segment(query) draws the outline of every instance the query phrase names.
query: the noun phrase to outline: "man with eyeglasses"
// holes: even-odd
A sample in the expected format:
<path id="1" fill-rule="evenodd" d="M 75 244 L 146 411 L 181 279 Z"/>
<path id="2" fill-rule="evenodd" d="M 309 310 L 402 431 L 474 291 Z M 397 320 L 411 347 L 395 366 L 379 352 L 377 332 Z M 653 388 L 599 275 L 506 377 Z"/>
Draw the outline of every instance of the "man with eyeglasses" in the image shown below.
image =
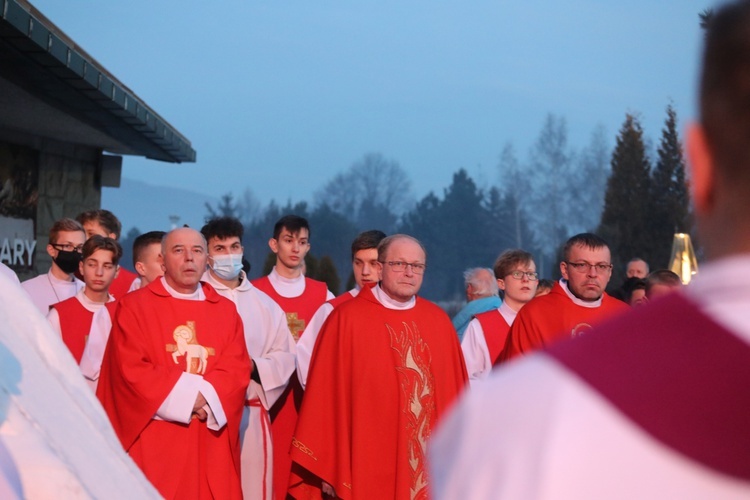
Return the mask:
<path id="1" fill-rule="evenodd" d="M 297 498 L 320 498 L 321 492 L 343 498 L 425 498 L 428 480 L 425 461 L 426 445 L 435 423 L 465 386 L 467 377 L 458 341 L 450 319 L 438 306 L 417 296 L 426 270 L 426 253 L 420 242 L 410 236 L 400 234 L 385 238 L 378 247 L 378 259 L 381 269 L 381 282 L 372 288 L 363 287 L 357 296 L 334 309 L 323 327 L 316 345 L 292 450 L 295 467 L 289 493 Z"/>
<path id="2" fill-rule="evenodd" d="M 566 243 L 563 249 L 563 260 L 560 265 L 562 277 L 549 294 L 541 297 L 520 311 L 510 329 L 506 345 L 498 360 L 500 364 L 518 355 L 528 353 L 545 347 L 559 340 L 576 338 L 589 332 L 595 324 L 617 313 L 629 310 L 626 304 L 606 294 L 605 289 L 610 278 L 612 268 L 610 250 L 606 242 L 601 238 L 591 233 L 583 233 L 571 237 Z"/>
<path id="3" fill-rule="evenodd" d="M 503 252 L 497 259 L 494 265 L 494 273 L 499 288 L 503 294 L 502 304 L 496 309 L 478 314 L 470 322 L 461 345 L 472 387 L 488 376 L 494 363 L 505 346 L 509 329 L 522 307 L 534 298 L 539 278 L 532 255 L 524 250 L 514 249 Z"/>
<path id="4" fill-rule="evenodd" d="M 86 240 L 86 235 L 82 226 L 74 220 L 69 218 L 64 218 L 55 222 L 50 229 L 48 243 L 46 250 L 52 261 L 49 271 L 34 278 L 24 281 L 21 285 L 31 298 L 32 302 L 45 317 L 52 305 L 72 297 L 84 288 L 84 283 L 76 278 L 74 274 L 79 268 L 82 257 L 81 251 Z"/>

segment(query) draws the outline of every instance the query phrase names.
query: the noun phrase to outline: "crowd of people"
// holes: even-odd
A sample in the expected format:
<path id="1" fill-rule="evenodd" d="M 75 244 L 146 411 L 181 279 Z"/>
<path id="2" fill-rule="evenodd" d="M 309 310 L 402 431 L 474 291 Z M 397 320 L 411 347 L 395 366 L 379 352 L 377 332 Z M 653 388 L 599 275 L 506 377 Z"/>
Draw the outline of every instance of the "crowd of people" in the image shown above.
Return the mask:
<path id="1" fill-rule="evenodd" d="M 605 293 L 613 272 L 609 244 L 593 233 L 576 234 L 563 243 L 559 281 L 540 280 L 533 255 L 519 248 L 502 251 L 492 268 L 474 267 L 465 272 L 467 306 L 452 319 L 439 307 L 418 294 L 428 267 L 427 250 L 414 236 L 370 230 L 359 234 L 350 245 L 355 288 L 335 298 L 323 283 L 304 276 L 304 257 L 311 248 L 312 232 L 305 218 L 287 214 L 277 222 L 268 243 L 277 260 L 269 275 L 250 281 L 243 267 L 243 225 L 232 217 L 213 217 L 199 230 L 187 227 L 141 234 L 133 243 L 134 274 L 121 267 L 120 221 L 108 210 L 94 210 L 53 223 L 46 250 L 52 260 L 49 271 L 19 285 L 67 347 L 103 407 L 123 448 L 164 498 L 663 498 L 747 498 L 750 493 L 750 442 L 747 385 L 750 381 L 750 317 L 745 306 L 750 295 L 750 223 L 746 222 L 750 192 L 750 85 L 750 1 L 737 1 L 716 12 L 707 36 L 701 90 L 701 121 L 690 130 L 688 146 L 695 216 L 709 262 L 688 289 L 671 270 L 654 270 L 637 257 L 628 262 L 620 299 Z"/>

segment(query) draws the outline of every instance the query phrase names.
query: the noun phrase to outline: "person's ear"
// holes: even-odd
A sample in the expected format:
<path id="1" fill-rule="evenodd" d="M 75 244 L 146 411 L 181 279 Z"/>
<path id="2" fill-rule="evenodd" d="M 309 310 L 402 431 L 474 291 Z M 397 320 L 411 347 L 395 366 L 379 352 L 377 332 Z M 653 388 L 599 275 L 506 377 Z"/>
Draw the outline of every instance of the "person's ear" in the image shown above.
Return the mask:
<path id="1" fill-rule="evenodd" d="M 687 141 L 688 165 L 691 196 L 697 213 L 702 214 L 711 210 L 714 202 L 714 191 L 716 179 L 716 172 L 713 158 L 704 129 L 701 125 L 695 123 L 688 126 Z"/>
<path id="2" fill-rule="evenodd" d="M 271 250 L 274 254 L 278 254 L 279 247 L 278 242 L 275 238 L 270 238 L 268 242 L 269 246 Z"/>

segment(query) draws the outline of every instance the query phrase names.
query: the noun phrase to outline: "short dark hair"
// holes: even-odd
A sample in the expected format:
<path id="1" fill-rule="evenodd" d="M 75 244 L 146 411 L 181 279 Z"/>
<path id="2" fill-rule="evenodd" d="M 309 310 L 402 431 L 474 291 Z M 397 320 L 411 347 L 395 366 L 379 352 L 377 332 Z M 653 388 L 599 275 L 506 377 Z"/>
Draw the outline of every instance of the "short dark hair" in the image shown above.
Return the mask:
<path id="1" fill-rule="evenodd" d="M 645 287 L 647 294 L 654 285 L 660 284 L 675 288 L 682 286 L 682 282 L 679 275 L 668 269 L 658 269 L 649 274 L 645 280 Z"/>
<path id="2" fill-rule="evenodd" d="M 207 242 L 212 238 L 216 238 L 223 240 L 230 237 L 238 237 L 241 243 L 244 233 L 244 227 L 240 220 L 234 217 L 226 216 L 221 217 L 216 217 L 207 221 L 205 225 L 201 228 L 201 232 L 205 238 Z"/>
<path id="3" fill-rule="evenodd" d="M 114 265 L 117 265 L 122 255 L 122 249 L 119 243 L 115 240 L 111 238 L 98 235 L 93 235 L 87 239 L 83 246 L 82 253 L 82 259 L 84 260 L 89 257 L 95 252 L 99 250 L 104 250 L 112 252 L 112 261 Z"/>
<path id="4" fill-rule="evenodd" d="M 85 230 L 79 222 L 70 218 L 63 218 L 54 222 L 50 229 L 48 243 L 53 244 L 57 243 L 60 232 L 70 232 L 79 231 L 85 234 Z"/>
<path id="5" fill-rule="evenodd" d="M 75 218 L 83 226 L 86 222 L 95 221 L 106 230 L 108 234 L 115 234 L 115 239 L 119 240 L 122 227 L 120 222 L 116 216 L 111 212 L 105 209 L 84 211 Z"/>
<path id="6" fill-rule="evenodd" d="M 307 229 L 309 238 L 310 234 L 310 228 L 307 219 L 296 215 L 286 215 L 277 221 L 274 227 L 273 238 L 278 240 L 283 229 L 287 229 L 291 234 L 298 234 L 303 229 Z"/>
<path id="7" fill-rule="evenodd" d="M 554 286 L 555 281 L 548 279 L 540 279 L 537 285 L 537 291 L 540 289 L 547 289 L 551 290 Z"/>
<path id="8" fill-rule="evenodd" d="M 629 303 L 634 291 L 639 290 L 646 290 L 647 283 L 645 279 L 635 277 L 631 277 L 626 279 L 623 284 L 621 288 L 623 294 L 623 298 L 626 303 Z"/>
<path id="9" fill-rule="evenodd" d="M 137 236 L 133 243 L 133 265 L 141 261 L 143 253 L 150 245 L 159 243 L 160 245 L 167 232 L 161 231 L 151 231 Z"/>
<path id="10" fill-rule="evenodd" d="M 563 248 L 563 260 L 567 262 L 569 260 L 571 249 L 575 246 L 582 246 L 582 247 L 594 250 L 601 248 L 609 248 L 609 246 L 605 240 L 598 236 L 592 233 L 580 233 L 568 239 Z"/>
<path id="11" fill-rule="evenodd" d="M 733 185 L 745 189 L 750 185 L 750 118 L 750 37 L 750 1 L 736 1 L 725 5 L 714 12 L 707 27 L 705 48 L 703 54 L 699 97 L 700 119 L 718 171 L 731 177 Z"/>
<path id="12" fill-rule="evenodd" d="M 360 233 L 353 241 L 351 247 L 352 261 L 356 253 L 361 250 L 370 249 L 376 249 L 381 241 L 386 237 L 385 233 L 379 230 L 371 230 Z"/>
<path id="13" fill-rule="evenodd" d="M 496 279 L 502 279 L 513 271 L 516 266 L 520 264 L 527 264 L 534 261 L 531 253 L 520 249 L 510 249 L 501 253 L 496 260 L 493 267 L 494 274 Z"/>

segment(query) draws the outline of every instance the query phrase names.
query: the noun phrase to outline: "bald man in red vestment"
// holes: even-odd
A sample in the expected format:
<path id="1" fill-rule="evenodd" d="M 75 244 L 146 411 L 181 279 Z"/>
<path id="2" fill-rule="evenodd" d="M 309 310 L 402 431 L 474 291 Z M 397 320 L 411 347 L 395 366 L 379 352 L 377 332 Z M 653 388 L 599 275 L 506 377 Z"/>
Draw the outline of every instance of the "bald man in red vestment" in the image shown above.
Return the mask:
<path id="1" fill-rule="evenodd" d="M 245 345 L 242 322 L 233 303 L 220 295 L 209 285 L 199 281 L 206 268 L 207 255 L 205 238 L 193 229 L 179 228 L 165 236 L 162 249 L 165 276 L 142 288 L 125 295 L 120 301 L 102 366 L 97 393 L 123 446 L 164 498 L 241 498 L 239 426 L 252 367 Z"/>
<path id="2" fill-rule="evenodd" d="M 428 479 L 425 462 L 425 449 L 435 423 L 466 385 L 467 375 L 456 333 L 448 316 L 435 304 L 416 296 L 422 282 L 426 259 L 425 251 L 418 241 L 407 235 L 394 235 L 383 240 L 377 249 L 383 281 L 373 288 L 364 287 L 357 296 L 334 309 L 322 329 L 313 354 L 306 393 L 302 405 L 291 453 L 294 463 L 289 493 L 296 498 L 320 498 L 321 491 L 342 498 L 426 498 Z"/>

